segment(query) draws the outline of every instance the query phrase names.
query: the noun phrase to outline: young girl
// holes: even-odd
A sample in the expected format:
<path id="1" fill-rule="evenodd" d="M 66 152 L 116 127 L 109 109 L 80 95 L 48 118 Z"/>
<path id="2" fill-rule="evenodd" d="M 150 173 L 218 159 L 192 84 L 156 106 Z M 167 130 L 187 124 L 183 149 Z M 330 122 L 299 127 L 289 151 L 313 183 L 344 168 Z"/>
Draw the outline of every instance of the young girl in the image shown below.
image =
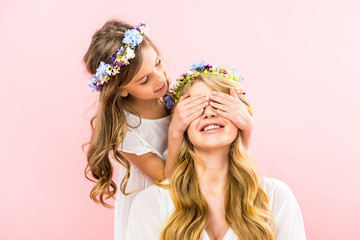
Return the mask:
<path id="1" fill-rule="evenodd" d="M 89 73 L 94 75 L 89 79 L 89 86 L 100 93 L 97 113 L 91 121 L 92 134 L 87 153 L 88 164 L 85 171 L 87 178 L 95 183 L 90 195 L 91 199 L 105 206 L 110 207 L 104 200 L 116 196 L 115 209 L 115 240 L 124 239 L 129 210 L 133 199 L 139 190 L 142 190 L 153 184 L 154 180 L 162 180 L 171 175 L 178 150 L 181 144 L 183 134 L 190 123 L 200 115 L 209 103 L 208 98 L 202 95 L 191 96 L 185 95 L 179 99 L 177 108 L 170 123 L 170 117 L 165 105 L 164 97 L 167 93 L 169 85 L 166 75 L 166 69 L 155 46 L 146 35 L 147 27 L 144 23 L 134 27 L 122 22 L 115 20 L 108 22 L 94 34 L 88 50 L 84 57 L 84 62 Z M 230 103 L 228 98 L 220 97 L 218 103 L 222 106 L 218 109 L 229 118 L 234 120 L 237 126 L 244 131 L 244 141 L 249 142 L 252 126 L 252 118 L 244 110 L 242 105 Z M 119 162 L 122 166 L 120 170 L 118 184 L 113 181 L 113 169 L 112 162 Z"/>
<path id="2" fill-rule="evenodd" d="M 131 208 L 126 239 L 131 240 L 145 239 L 150 240 L 162 239 L 183 240 L 230 240 L 243 239 L 282 240 L 302 240 L 306 239 L 301 213 L 296 200 L 290 189 L 286 184 L 274 179 L 264 178 L 259 179 L 247 154 L 241 138 L 242 132 L 237 129 L 233 122 L 219 115 L 217 109 L 219 105 L 211 102 L 205 109 L 201 116 L 193 121 L 188 127 L 177 158 L 177 165 L 169 181 L 150 187 L 137 195 Z M 198 68 L 195 72 L 183 75 L 178 84 L 174 97 L 176 98 L 185 94 L 192 96 L 199 94 L 211 95 L 214 90 L 220 92 L 229 94 L 233 89 L 251 114 L 253 109 L 244 98 L 242 89 L 235 74 L 227 69 L 206 65 Z"/>

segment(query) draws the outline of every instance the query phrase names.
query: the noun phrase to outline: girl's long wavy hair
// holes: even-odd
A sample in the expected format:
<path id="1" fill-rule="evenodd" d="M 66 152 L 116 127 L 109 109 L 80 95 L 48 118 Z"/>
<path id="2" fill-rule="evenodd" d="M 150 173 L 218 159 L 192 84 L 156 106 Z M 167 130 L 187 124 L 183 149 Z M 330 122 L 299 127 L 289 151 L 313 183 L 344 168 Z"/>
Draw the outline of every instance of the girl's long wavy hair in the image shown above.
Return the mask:
<path id="1" fill-rule="evenodd" d="M 122 155 L 118 150 L 120 144 L 122 143 L 126 133 L 127 125 L 126 119 L 124 113 L 124 106 L 130 107 L 127 102 L 127 98 L 121 97 L 121 88 L 129 83 L 139 70 L 142 63 L 141 52 L 144 47 L 153 47 L 156 52 L 159 52 L 148 37 L 144 35 L 144 40 L 135 50 L 135 58 L 131 59 L 129 65 L 121 66 L 121 73 L 110 77 L 110 80 L 102 87 L 100 92 L 97 113 L 91 120 L 92 135 L 90 141 L 83 146 L 88 145 L 87 156 L 87 165 L 85 171 L 86 178 L 95 183 L 90 193 L 90 198 L 96 202 L 100 203 L 106 207 L 112 207 L 104 201 L 114 196 L 118 188 L 113 180 L 113 168 L 109 156 L 109 152 L 111 152 L 115 160 L 128 170 L 120 185 L 120 190 L 125 194 L 130 194 L 125 192 L 128 180 L 130 176 L 130 164 L 127 158 Z M 112 20 L 105 23 L 101 29 L 97 30 L 93 36 L 89 47 L 83 58 L 84 63 L 88 72 L 94 75 L 101 60 L 106 63 L 110 62 L 111 56 L 115 54 L 120 47 L 125 45 L 122 42 L 126 30 L 134 27 L 118 20 Z"/>
<path id="2" fill-rule="evenodd" d="M 269 199 L 264 189 L 260 186 L 259 181 L 252 162 L 245 148 L 242 143 L 242 133 L 239 131 L 236 138 L 231 144 L 229 152 L 229 167 L 226 187 L 225 192 L 225 218 L 228 225 L 232 229 L 239 239 L 250 239 L 275 240 L 275 224 L 269 211 Z M 186 133 L 183 142 L 178 153 L 177 164 L 171 177 L 169 185 L 158 184 L 163 187 L 169 188 L 171 198 L 174 204 L 174 211 L 164 226 L 161 233 L 161 239 L 164 240 L 172 239 L 201 240 L 203 231 L 207 227 L 208 211 L 208 205 L 204 196 L 202 195 L 199 184 L 199 179 L 196 171 L 195 162 L 198 161 L 204 163 L 204 160 L 198 158 L 191 143 Z M 249 104 L 242 96 L 240 86 L 232 80 L 212 76 L 200 75 L 194 79 L 183 88 L 179 96 L 186 94 L 194 82 L 199 81 L 204 81 L 211 89 L 229 94 L 230 88 L 234 88 L 240 99 L 248 108 L 249 113 L 252 115 Z"/>

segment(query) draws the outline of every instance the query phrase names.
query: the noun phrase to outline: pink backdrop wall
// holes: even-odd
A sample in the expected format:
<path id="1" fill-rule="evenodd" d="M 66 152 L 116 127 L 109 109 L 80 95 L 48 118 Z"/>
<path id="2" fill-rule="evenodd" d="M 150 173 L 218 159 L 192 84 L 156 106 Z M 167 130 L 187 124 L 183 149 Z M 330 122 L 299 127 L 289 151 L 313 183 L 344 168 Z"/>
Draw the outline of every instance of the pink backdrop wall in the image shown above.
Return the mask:
<path id="1" fill-rule="evenodd" d="M 85 158 L 80 146 L 89 139 L 89 122 L 96 96 L 87 86 L 87 76 L 84 72 L 81 61 L 93 34 L 108 18 L 119 17 L 133 24 L 146 20 L 151 29 L 150 36 L 158 46 L 167 64 L 169 76 L 174 79 L 194 62 L 201 59 L 210 63 L 226 65 L 240 69 L 244 76 L 248 99 L 254 104 L 256 126 L 251 148 L 262 174 L 283 180 L 291 187 L 302 209 L 308 239 L 356 239 L 360 234 L 358 223 L 360 192 L 359 164 L 360 106 L 359 89 L 360 43 L 360 2 L 356 0 L 334 1 L 330 0 L 216 1 L 102 1 L 25 1 L 13 0 L 0 3 L 1 94 L 0 143 L 0 239 L 113 239 L 113 211 L 96 205 L 88 197 L 91 185 L 84 177 Z"/>

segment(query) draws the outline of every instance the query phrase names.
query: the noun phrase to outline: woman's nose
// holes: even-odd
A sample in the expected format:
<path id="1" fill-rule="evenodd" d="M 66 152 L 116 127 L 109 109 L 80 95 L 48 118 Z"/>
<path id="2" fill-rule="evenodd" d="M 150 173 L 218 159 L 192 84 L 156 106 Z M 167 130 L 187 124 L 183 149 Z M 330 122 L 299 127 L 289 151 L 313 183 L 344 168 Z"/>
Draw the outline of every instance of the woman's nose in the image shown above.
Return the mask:
<path id="1" fill-rule="evenodd" d="M 211 105 L 207 105 L 209 106 L 205 107 L 203 115 L 203 118 L 213 118 L 218 116 L 218 114 L 215 108 L 214 109 Z"/>

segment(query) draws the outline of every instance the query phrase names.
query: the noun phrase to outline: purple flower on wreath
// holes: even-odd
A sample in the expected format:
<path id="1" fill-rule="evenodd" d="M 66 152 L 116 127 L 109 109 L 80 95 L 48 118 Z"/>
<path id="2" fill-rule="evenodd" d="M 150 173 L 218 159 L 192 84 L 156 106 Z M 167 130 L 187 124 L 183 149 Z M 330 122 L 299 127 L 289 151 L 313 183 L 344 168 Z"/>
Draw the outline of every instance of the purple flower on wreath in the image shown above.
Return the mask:
<path id="1" fill-rule="evenodd" d="M 146 27 L 146 24 L 142 23 L 140 23 L 140 24 L 136 26 L 136 30 L 140 32 L 141 32 L 140 26 L 141 27 Z"/>
<path id="2" fill-rule="evenodd" d="M 212 68 L 212 66 L 207 64 L 208 65 L 203 66 L 203 67 L 205 70 L 210 71 Z"/>
<path id="3" fill-rule="evenodd" d="M 195 64 L 191 65 L 190 70 L 190 71 L 201 70 L 204 66 L 205 65 L 204 61 L 199 61 Z"/>
<path id="4" fill-rule="evenodd" d="M 180 78 L 183 77 L 185 79 L 187 77 L 188 73 L 183 73 Z"/>
<path id="5" fill-rule="evenodd" d="M 120 67 L 124 65 L 124 61 L 119 61 L 118 64 L 119 68 Z"/>
<path id="6" fill-rule="evenodd" d="M 110 66 L 114 67 L 113 66 L 115 65 L 115 61 L 116 57 L 115 55 L 112 55 L 110 61 Z"/>
<path id="7" fill-rule="evenodd" d="M 125 37 L 122 42 L 125 44 L 129 44 L 133 47 L 137 46 L 138 45 L 143 41 L 143 37 L 138 30 L 134 29 L 127 29 L 125 33 Z"/>
<path id="8" fill-rule="evenodd" d="M 124 49 L 122 46 L 121 48 L 117 50 L 116 57 L 120 55 L 124 50 Z"/>
<path id="9" fill-rule="evenodd" d="M 165 100 L 165 105 L 168 110 L 172 110 L 173 106 L 174 106 L 175 102 L 173 98 L 174 97 L 172 97 L 168 95 L 166 97 L 165 95 L 164 102 Z"/>

